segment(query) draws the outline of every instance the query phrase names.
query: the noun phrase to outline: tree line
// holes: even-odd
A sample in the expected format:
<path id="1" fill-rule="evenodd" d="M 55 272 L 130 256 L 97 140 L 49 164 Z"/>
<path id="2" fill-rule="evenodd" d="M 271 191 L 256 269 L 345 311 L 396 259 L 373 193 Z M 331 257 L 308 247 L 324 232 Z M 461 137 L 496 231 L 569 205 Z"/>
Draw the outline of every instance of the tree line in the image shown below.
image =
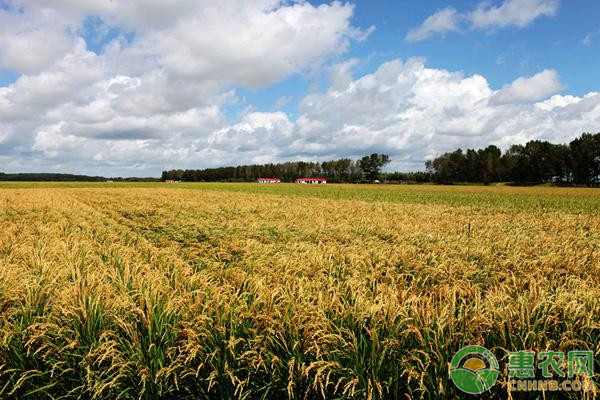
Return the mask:
<path id="1" fill-rule="evenodd" d="M 106 181 L 107 178 L 99 176 L 92 176 L 72 174 L 52 173 L 14 173 L 12 174 L 0 173 L 0 181 L 47 181 L 70 182 L 97 182 Z"/>
<path id="2" fill-rule="evenodd" d="M 382 173 L 381 168 L 391 161 L 388 155 L 375 153 L 357 160 L 346 158 L 319 163 L 302 161 L 189 170 L 177 169 L 163 172 L 160 180 L 192 181 L 253 181 L 261 177 L 270 177 L 279 178 L 284 182 L 291 182 L 300 177 L 323 177 L 332 182 L 348 183 L 369 182 L 381 179 L 391 182 L 410 182 L 419 183 L 432 182 L 445 184 L 462 183 L 485 183 L 510 182 L 520 185 L 551 183 L 559 185 L 573 185 L 596 186 L 600 185 L 600 134 L 585 133 L 567 144 L 554 144 L 547 141 L 533 140 L 523 145 L 512 145 L 503 153 L 496 145 L 490 145 L 483 149 L 458 149 L 425 162 L 426 172 L 394 172 Z"/>
<path id="3" fill-rule="evenodd" d="M 523 145 L 512 145 L 503 155 L 499 148 L 493 145 L 477 150 L 468 148 L 465 153 L 460 149 L 453 152 L 447 153 L 426 162 L 426 170 L 434 182 L 447 184 L 465 182 L 491 183 L 498 182 L 512 182 L 518 184 L 528 184 L 551 183 L 562 185 L 574 185 L 596 186 L 600 184 L 600 133 L 595 134 L 585 133 L 567 144 L 553 144 L 549 142 L 536 140 L 530 141 Z"/>
<path id="4" fill-rule="evenodd" d="M 425 162 L 426 172 L 394 172 L 382 173 L 382 168 L 391 161 L 388 155 L 375 153 L 363 157 L 357 160 L 346 158 L 322 162 L 310 162 L 300 161 L 200 169 L 181 169 L 162 171 L 161 181 L 171 180 L 193 182 L 202 181 L 227 181 L 236 182 L 253 181 L 261 177 L 270 177 L 279 178 L 286 183 L 302 177 L 319 177 L 326 178 L 330 181 L 343 183 L 370 182 L 381 179 L 392 182 L 411 182 L 418 183 L 433 182 L 445 184 L 460 183 L 482 183 L 511 182 L 517 184 L 528 184 L 551 183 L 562 185 L 600 186 L 600 134 L 585 133 L 567 144 L 554 144 L 546 141 L 532 140 L 523 145 L 512 145 L 503 153 L 497 146 L 491 145 L 483 149 L 467 149 L 464 153 L 461 148 Z M 160 180 L 155 178 L 106 178 L 101 176 L 49 173 L 20 173 L 12 174 L 0 173 L 0 181 L 62 181 L 69 182 L 78 181 L 97 182 L 109 180 L 117 181 L 155 181 Z"/>
<path id="5" fill-rule="evenodd" d="M 0 181 L 45 182 L 104 182 L 108 180 L 111 180 L 115 182 L 155 182 L 160 179 L 154 178 L 147 178 L 133 177 L 121 178 L 123 177 L 108 178 L 100 176 L 93 176 L 74 174 L 52 173 L 0 173 Z"/>
<path id="6" fill-rule="evenodd" d="M 252 182 L 261 177 L 268 178 L 279 178 L 284 182 L 293 182 L 296 178 L 311 177 L 318 177 L 325 178 L 332 182 L 360 182 L 377 180 L 381 178 L 381 170 L 383 166 L 390 162 L 389 155 L 374 153 L 357 160 L 346 158 L 322 162 L 306 162 L 302 161 L 278 163 L 248 165 L 190 170 L 179 169 L 175 170 L 163 171 L 161 178 L 164 181 L 169 180 L 193 182 L 208 181 Z"/>

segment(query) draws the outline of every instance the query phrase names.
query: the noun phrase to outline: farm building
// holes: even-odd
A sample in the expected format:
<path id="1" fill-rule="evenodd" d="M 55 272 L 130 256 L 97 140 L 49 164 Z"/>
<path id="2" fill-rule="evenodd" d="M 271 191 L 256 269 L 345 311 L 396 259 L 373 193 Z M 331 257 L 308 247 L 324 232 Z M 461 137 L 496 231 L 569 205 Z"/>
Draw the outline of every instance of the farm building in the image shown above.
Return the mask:
<path id="1" fill-rule="evenodd" d="M 325 184 L 327 183 L 327 179 L 323 178 L 299 178 L 295 180 L 295 183 L 304 184 Z"/>
<path id="2" fill-rule="evenodd" d="M 282 181 L 278 178 L 258 178 L 257 181 L 259 183 L 279 183 Z"/>

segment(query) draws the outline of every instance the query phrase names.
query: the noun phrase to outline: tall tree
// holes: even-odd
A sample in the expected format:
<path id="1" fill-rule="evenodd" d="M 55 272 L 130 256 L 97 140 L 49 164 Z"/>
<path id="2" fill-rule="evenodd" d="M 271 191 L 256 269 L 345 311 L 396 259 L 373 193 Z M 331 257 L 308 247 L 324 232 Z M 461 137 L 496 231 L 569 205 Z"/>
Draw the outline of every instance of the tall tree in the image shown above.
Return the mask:
<path id="1" fill-rule="evenodd" d="M 569 144 L 571 150 L 573 162 L 573 169 L 574 181 L 579 184 L 583 184 L 589 186 L 600 183 L 600 133 L 593 135 L 585 132 L 581 137 L 574 140 Z"/>
<path id="2" fill-rule="evenodd" d="M 381 172 L 382 167 L 389 163 L 390 159 L 388 155 L 384 154 L 373 153 L 369 156 L 364 156 L 359 162 L 359 166 L 363 171 L 366 177 L 370 180 L 379 180 Z"/>

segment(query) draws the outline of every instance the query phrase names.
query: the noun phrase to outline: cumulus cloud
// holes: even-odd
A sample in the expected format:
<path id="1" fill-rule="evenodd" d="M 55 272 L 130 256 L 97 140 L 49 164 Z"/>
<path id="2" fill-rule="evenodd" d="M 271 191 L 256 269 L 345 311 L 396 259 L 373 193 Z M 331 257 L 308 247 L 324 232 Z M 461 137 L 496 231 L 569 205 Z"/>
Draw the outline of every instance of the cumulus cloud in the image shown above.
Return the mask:
<path id="1" fill-rule="evenodd" d="M 503 87 L 494 94 L 490 100 L 492 104 L 506 104 L 528 102 L 539 100 L 547 97 L 558 92 L 564 88 L 560 81 L 558 74 L 555 70 L 545 70 L 531 77 L 521 77 L 517 79 L 510 84 Z"/>
<path id="2" fill-rule="evenodd" d="M 330 73 L 332 88 L 335 90 L 343 90 L 349 85 L 352 80 L 352 70 L 359 64 L 359 60 L 355 58 L 352 58 L 335 64 L 330 67 Z"/>
<path id="3" fill-rule="evenodd" d="M 420 41 L 426 39 L 434 34 L 443 34 L 450 31 L 459 31 L 460 14 L 454 8 L 449 6 L 449 7 L 438 11 L 429 17 L 418 27 L 410 30 L 406 36 L 406 40 L 410 42 Z"/>
<path id="4" fill-rule="evenodd" d="M 422 59 L 410 59 L 406 61 L 394 60 L 382 64 L 375 72 L 361 76 L 342 85 L 333 85 L 325 91 L 308 94 L 300 102 L 300 116 L 294 120 L 282 113 L 252 113 L 245 116 L 241 122 L 215 132 L 206 146 L 199 145 L 203 154 L 208 154 L 222 162 L 235 164 L 244 163 L 281 161 L 294 159 L 321 160 L 344 156 L 357 157 L 370 152 L 384 152 L 391 155 L 394 163 L 391 167 L 407 170 L 422 169 L 425 160 L 459 147 L 482 147 L 492 143 L 504 148 L 511 144 L 537 139 L 559 142 L 569 141 L 584 131 L 596 131 L 600 125 L 600 95 L 592 92 L 583 97 L 555 95 L 548 98 L 558 87 L 544 84 L 547 80 L 559 85 L 555 71 L 543 71 L 533 77 L 518 79 L 510 85 L 499 90 L 492 89 L 485 77 L 478 75 L 466 76 L 461 73 L 427 67 Z M 500 92 L 502 96 L 520 88 L 527 93 L 526 97 L 505 98 L 503 102 L 497 101 Z"/>
<path id="5" fill-rule="evenodd" d="M 146 118 L 124 117 L 118 113 L 102 121 L 89 117 L 95 114 L 87 108 L 112 109 L 106 107 L 113 95 L 138 84 L 122 79 L 110 80 L 102 84 L 108 91 L 98 98 L 99 104 L 65 105 L 55 111 L 60 122 L 38 126 L 31 150 L 46 162 L 55 161 L 67 166 L 84 163 L 90 168 L 96 165 L 112 171 L 152 171 L 155 175 L 161 168 L 199 167 L 283 161 L 294 159 L 322 160 L 342 156 L 358 157 L 366 152 L 376 151 L 390 154 L 395 163 L 392 167 L 404 169 L 422 169 L 424 160 L 458 147 L 476 147 L 494 143 L 501 147 L 533 139 L 542 139 L 557 142 L 567 141 L 584 131 L 595 131 L 600 124 L 600 93 L 591 93 L 583 97 L 555 95 L 544 100 L 551 92 L 543 82 L 558 81 L 555 71 L 543 71 L 529 78 L 521 78 L 499 90 L 493 90 L 486 79 L 479 75 L 465 76 L 461 73 L 426 67 L 422 59 L 410 59 L 405 62 L 394 60 L 383 64 L 374 72 L 306 96 L 300 102 L 300 117 L 292 119 L 283 112 L 251 112 L 244 115 L 238 123 L 228 124 L 221 116 L 218 107 L 200 109 L 179 114 L 165 113 Z M 521 97 L 499 102 L 498 97 L 520 89 L 529 93 L 525 103 Z"/>
<path id="6" fill-rule="evenodd" d="M 61 14 L 70 21 L 77 22 L 84 16 L 92 15 L 102 17 L 109 25 L 123 25 L 132 30 L 154 28 L 164 28 L 177 22 L 180 17 L 195 13 L 210 2 L 205 0 L 152 0 L 118 1 L 76 0 L 20 0 L 19 3 L 28 9 L 41 8 L 60 10 Z M 222 0 L 226 2 L 232 0 Z"/>
<path id="7" fill-rule="evenodd" d="M 293 138 L 293 124 L 283 112 L 266 113 L 262 112 L 253 112 L 244 116 L 242 120 L 238 123 L 215 132 L 208 138 L 208 147 L 226 157 L 231 157 L 232 161 L 241 154 L 246 154 L 247 162 L 268 162 L 278 155 L 279 151 L 289 145 Z"/>
<path id="8" fill-rule="evenodd" d="M 488 1 L 483 1 L 471 12 L 459 13 L 453 7 L 448 7 L 435 13 L 427 18 L 420 26 L 409 31 L 405 38 L 409 42 L 421 41 L 435 34 L 444 34 L 450 31 L 460 31 L 463 24 L 471 29 L 484 30 L 490 30 L 512 26 L 522 28 L 531 24 L 535 19 L 545 16 L 549 17 L 555 15 L 559 7 L 559 0 L 505 0 L 497 7 Z"/>
<path id="9" fill-rule="evenodd" d="M 204 10 L 202 16 L 183 20 L 167 33 L 150 39 L 155 41 L 161 53 L 161 63 L 175 75 L 188 79 L 213 80 L 227 80 L 231 83 L 239 83 L 249 87 L 260 87 L 276 82 L 282 78 L 296 72 L 317 66 L 330 54 L 345 51 L 349 40 L 357 31 L 350 27 L 349 20 L 352 13 L 352 7 L 338 3 L 327 6 L 315 7 L 307 3 L 299 3 L 289 7 L 279 7 L 267 12 L 250 7 L 231 6 L 231 12 L 223 16 L 223 7 L 220 3 Z M 223 29 L 224 23 L 228 23 L 228 30 Z"/>
<path id="10" fill-rule="evenodd" d="M 40 109 L 57 106 L 64 102 L 84 101 L 87 96 L 92 94 L 90 86 L 103 77 L 104 72 L 101 64 L 97 59 L 96 55 L 86 50 L 83 41 L 79 41 L 78 45 L 74 50 L 55 63 L 52 67 L 35 75 L 24 75 L 10 86 L 6 94 L 6 99 L 14 104 L 25 108 Z"/>
<path id="11" fill-rule="evenodd" d="M 72 50 L 77 43 L 75 36 L 71 35 L 65 30 L 65 26 L 59 22 L 61 18 L 57 10 L 45 9 L 35 9 L 30 13 L 26 14 L 0 8 L 0 67 L 29 74 L 41 72 Z"/>
<path id="12" fill-rule="evenodd" d="M 460 73 L 426 67 L 422 59 L 410 59 L 405 62 L 394 60 L 380 66 L 378 70 L 350 82 L 344 90 L 334 89 L 306 96 L 301 103 L 302 114 L 295 122 L 296 140 L 287 147 L 290 154 L 320 155 L 321 159 L 336 155 L 358 156 L 367 152 L 375 151 L 389 153 L 396 163 L 393 167 L 407 169 L 422 169 L 425 160 L 458 147 L 478 147 L 493 143 L 502 147 L 535 139 L 563 142 L 568 141 L 584 131 L 596 131 L 600 125 L 600 94 L 591 93 L 584 97 L 556 95 L 544 100 L 559 89 L 560 85 L 556 71 L 543 71 L 531 77 L 518 79 L 510 85 L 499 90 L 493 90 L 486 79 L 479 75 L 465 76 Z"/>
<path id="13" fill-rule="evenodd" d="M 7 154 L 0 162 L 18 169 L 36 159 L 61 167 L 87 159 L 89 165 L 109 165 L 121 155 L 129 155 L 132 165 L 148 165 L 148 150 L 155 145 L 163 150 L 149 152 L 156 157 L 153 171 L 170 156 L 186 155 L 186 159 L 220 161 L 215 158 L 193 158 L 205 147 L 219 142 L 208 138 L 228 127 L 221 109 L 238 101 L 234 88 L 240 86 L 258 88 L 275 83 L 290 75 L 319 68 L 331 58 L 343 54 L 351 41 L 364 40 L 372 30 L 361 30 L 351 25 L 352 4 L 337 2 L 315 6 L 305 2 L 290 2 L 282 0 L 225 0 L 218 3 L 206 0 L 141 0 L 136 2 L 77 0 L 14 0 L 0 10 L 0 68 L 7 68 L 20 75 L 16 82 L 0 89 L 0 154 Z M 83 37 L 89 16 L 96 18 L 98 31 L 114 30 L 118 36 L 103 45 L 98 53 L 90 51 Z M 139 152 L 124 152 L 116 148 L 131 149 L 131 142 L 139 145 Z"/>
<path id="14" fill-rule="evenodd" d="M 109 46 L 108 50 L 114 53 L 112 59 L 116 62 L 133 58 L 151 68 L 160 65 L 174 79 L 216 82 L 226 84 L 239 84 L 254 88 L 271 84 L 300 71 L 318 67 L 332 55 L 343 53 L 351 40 L 364 40 L 372 30 L 363 31 L 350 25 L 353 8 L 352 4 L 336 2 L 315 6 L 307 2 L 290 2 L 282 0 L 227 0 L 216 2 L 208 0 L 143 0 L 132 2 L 119 1 L 65 0 L 21 0 L 26 10 L 38 9 L 42 5 L 61 15 L 63 22 L 73 30 L 81 29 L 81 22 L 85 16 L 93 15 L 101 18 L 101 23 L 137 33 L 134 42 L 130 44 L 116 41 Z"/>

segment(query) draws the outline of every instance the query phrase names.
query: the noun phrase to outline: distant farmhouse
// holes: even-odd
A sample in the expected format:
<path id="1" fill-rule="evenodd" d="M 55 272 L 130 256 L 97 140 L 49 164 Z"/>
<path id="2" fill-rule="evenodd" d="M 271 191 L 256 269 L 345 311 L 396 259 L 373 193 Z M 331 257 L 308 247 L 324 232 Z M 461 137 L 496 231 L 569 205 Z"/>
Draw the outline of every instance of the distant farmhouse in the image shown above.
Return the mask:
<path id="1" fill-rule="evenodd" d="M 281 181 L 281 179 L 277 178 L 258 178 L 257 181 L 259 183 L 280 183 Z"/>
<path id="2" fill-rule="evenodd" d="M 325 184 L 327 183 L 327 179 L 323 178 L 299 178 L 295 180 L 295 183 L 302 184 Z"/>

